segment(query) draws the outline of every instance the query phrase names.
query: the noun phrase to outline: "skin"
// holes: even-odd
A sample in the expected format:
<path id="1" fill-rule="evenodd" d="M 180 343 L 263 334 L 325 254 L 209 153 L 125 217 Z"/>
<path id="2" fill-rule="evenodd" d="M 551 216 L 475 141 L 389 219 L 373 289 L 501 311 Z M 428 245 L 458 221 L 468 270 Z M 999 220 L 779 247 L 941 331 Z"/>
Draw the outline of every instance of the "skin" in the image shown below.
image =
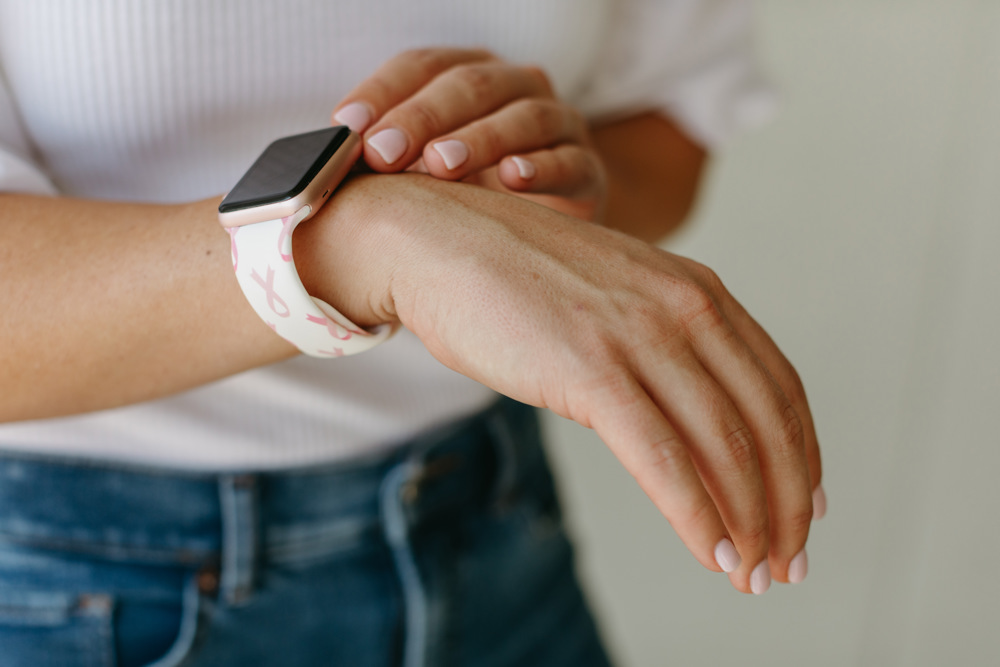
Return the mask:
<path id="1" fill-rule="evenodd" d="M 596 430 L 706 568 L 720 572 L 712 551 L 722 537 L 732 539 L 743 561 L 728 577 L 740 591 L 750 592 L 750 570 L 766 559 L 776 579 L 786 581 L 789 562 L 805 545 L 813 512 L 810 492 L 820 481 L 819 451 L 803 388 L 791 364 L 708 268 L 610 228 L 586 221 L 588 216 L 646 239 L 656 238 L 678 224 L 691 205 L 704 154 L 672 124 L 651 114 L 559 138 L 536 137 L 528 154 L 539 170 L 527 188 L 506 176 L 507 146 L 471 158 L 495 172 L 491 183 L 477 172 L 437 174 L 431 139 L 468 127 L 464 117 L 415 135 L 402 168 L 422 159 L 429 174 L 368 175 L 350 179 L 320 212 L 294 232 L 296 262 L 306 288 L 362 326 L 398 321 L 415 333 L 441 362 L 513 398 L 552 410 Z M 157 398 L 290 357 L 297 352 L 258 320 L 232 278 L 228 235 L 216 224 L 217 199 L 176 206 L 157 206 L 0 194 L 0 310 L 0 377 L 9 388 L 0 404 L 0 421 L 72 415 Z M 545 88 L 520 89 L 514 86 L 496 110 Z M 666 188 L 644 171 L 677 176 Z M 380 108 L 366 137 L 388 121 Z M 413 86 L 420 92 L 455 63 Z M 413 91 L 387 104 L 387 112 L 409 99 Z M 373 169 L 392 170 L 370 158 Z"/>
<path id="2" fill-rule="evenodd" d="M 704 150 L 669 119 L 657 113 L 640 114 L 624 121 L 591 127 L 575 109 L 559 102 L 544 72 L 534 67 L 507 64 L 486 50 L 420 49 L 403 53 L 390 60 L 348 94 L 332 114 L 332 122 L 349 124 L 368 141 L 388 128 L 399 130 L 407 139 L 407 150 L 390 165 L 370 144 L 365 147 L 364 159 L 373 170 L 386 174 L 415 169 L 445 180 L 463 180 L 521 196 L 574 216 L 612 226 L 647 242 L 658 242 L 689 216 L 707 156 Z M 462 165 L 449 169 L 434 145 L 457 140 L 468 146 L 469 156 Z M 530 179 L 523 178 L 514 158 L 530 162 L 535 173 Z M 356 113 L 339 116 L 348 105 L 364 109 L 360 123 Z"/>

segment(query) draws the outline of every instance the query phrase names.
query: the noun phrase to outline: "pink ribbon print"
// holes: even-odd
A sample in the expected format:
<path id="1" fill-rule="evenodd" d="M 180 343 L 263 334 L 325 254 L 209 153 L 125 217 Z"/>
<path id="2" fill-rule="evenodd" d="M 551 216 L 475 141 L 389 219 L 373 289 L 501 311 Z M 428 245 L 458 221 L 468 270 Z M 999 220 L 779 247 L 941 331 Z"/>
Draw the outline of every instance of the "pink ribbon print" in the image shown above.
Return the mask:
<path id="1" fill-rule="evenodd" d="M 260 276 L 255 269 L 251 269 L 251 278 L 265 290 L 268 305 L 274 313 L 280 317 L 285 318 L 289 317 L 291 313 L 288 305 L 274 289 L 274 270 L 269 264 L 267 270 L 266 279 Z M 278 306 L 282 308 L 283 312 L 276 307 Z"/>
<path id="2" fill-rule="evenodd" d="M 347 329 L 339 324 L 324 316 L 318 317 L 313 315 L 307 314 L 306 319 L 310 322 L 325 326 L 332 337 L 338 340 L 347 341 L 354 335 L 362 335 L 361 331 Z"/>
<path id="3" fill-rule="evenodd" d="M 297 278 L 292 251 L 292 235 L 302 210 L 293 215 L 267 221 L 259 227 L 251 227 L 241 232 L 239 226 L 227 228 L 231 241 L 233 268 L 254 309 L 274 332 L 292 343 L 305 353 L 314 357 L 336 358 L 360 352 L 384 340 L 389 332 L 380 329 L 374 336 L 336 313 L 326 304 L 310 297 Z M 311 325 L 319 325 L 322 330 Z"/>

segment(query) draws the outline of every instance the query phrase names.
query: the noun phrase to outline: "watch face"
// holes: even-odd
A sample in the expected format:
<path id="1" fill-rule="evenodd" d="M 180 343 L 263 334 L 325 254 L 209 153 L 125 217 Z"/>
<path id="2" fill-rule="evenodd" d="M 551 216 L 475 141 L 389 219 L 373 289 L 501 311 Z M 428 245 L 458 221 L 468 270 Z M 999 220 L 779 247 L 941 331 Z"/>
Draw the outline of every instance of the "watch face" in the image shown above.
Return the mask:
<path id="1" fill-rule="evenodd" d="M 270 144 L 223 200 L 219 208 L 219 213 L 226 213 L 242 209 L 261 206 L 290 199 L 301 193 L 318 174 L 351 133 L 344 125 L 282 138 Z"/>

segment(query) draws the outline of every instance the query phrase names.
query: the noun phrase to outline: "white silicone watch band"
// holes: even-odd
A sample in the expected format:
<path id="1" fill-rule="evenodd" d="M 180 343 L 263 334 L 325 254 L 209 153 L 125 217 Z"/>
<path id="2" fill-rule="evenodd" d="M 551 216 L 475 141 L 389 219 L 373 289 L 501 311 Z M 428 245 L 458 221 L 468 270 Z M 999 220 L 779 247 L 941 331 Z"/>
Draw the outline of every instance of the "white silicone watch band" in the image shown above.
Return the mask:
<path id="1" fill-rule="evenodd" d="M 297 347 L 306 355 L 327 358 L 359 353 L 367 350 L 389 338 L 395 329 L 386 323 L 369 332 L 354 324 L 328 304 L 308 294 L 299 277 L 292 256 L 292 233 L 297 225 L 311 213 L 310 206 L 304 206 L 291 216 L 227 229 L 231 236 L 233 264 L 237 279 L 250 304 L 257 313 L 277 334 Z"/>

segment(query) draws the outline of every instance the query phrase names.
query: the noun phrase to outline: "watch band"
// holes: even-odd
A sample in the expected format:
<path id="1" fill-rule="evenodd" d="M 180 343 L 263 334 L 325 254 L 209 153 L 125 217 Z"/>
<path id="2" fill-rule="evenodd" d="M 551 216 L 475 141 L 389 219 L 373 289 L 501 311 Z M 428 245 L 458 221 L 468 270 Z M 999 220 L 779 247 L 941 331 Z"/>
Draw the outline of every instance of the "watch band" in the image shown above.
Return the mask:
<path id="1" fill-rule="evenodd" d="M 277 334 L 297 347 L 306 355 L 327 358 L 359 353 L 374 347 L 392 335 L 394 327 L 388 324 L 380 325 L 370 332 L 354 324 L 328 304 L 308 294 L 298 275 L 292 255 L 292 233 L 297 225 L 312 212 L 307 204 L 291 216 L 227 229 L 231 237 L 233 264 L 237 279 L 250 304 L 257 313 Z"/>

